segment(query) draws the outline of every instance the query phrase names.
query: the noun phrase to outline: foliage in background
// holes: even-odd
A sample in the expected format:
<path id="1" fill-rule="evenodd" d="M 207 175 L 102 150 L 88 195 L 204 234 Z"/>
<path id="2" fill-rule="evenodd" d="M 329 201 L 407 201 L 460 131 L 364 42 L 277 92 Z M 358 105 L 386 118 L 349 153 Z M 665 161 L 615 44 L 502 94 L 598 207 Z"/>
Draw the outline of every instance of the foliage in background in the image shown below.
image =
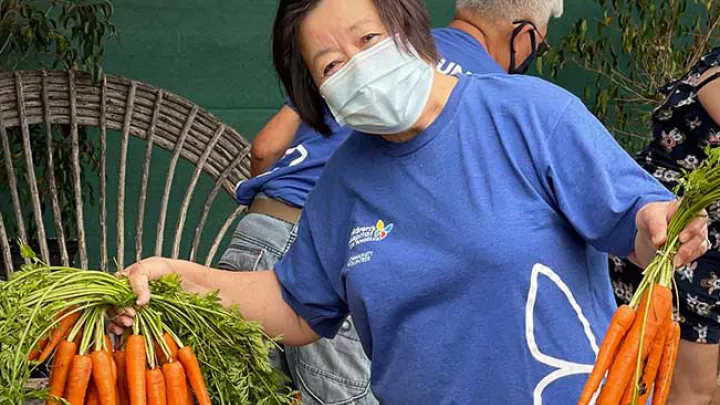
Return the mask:
<path id="1" fill-rule="evenodd" d="M 0 41 L 3 45 L 0 49 L 0 58 L 3 70 L 15 70 L 30 58 L 37 60 L 42 58 L 41 63 L 49 61 L 53 68 L 73 69 L 91 72 L 97 80 L 102 74 L 100 62 L 104 50 L 103 42 L 106 35 L 114 35 L 115 29 L 110 20 L 113 12 L 112 4 L 107 0 L 0 0 Z"/>
<path id="2" fill-rule="evenodd" d="M 52 130 L 55 183 L 62 217 L 64 234 L 72 238 L 76 233 L 72 162 L 72 140 L 69 126 L 55 125 Z M 23 209 L 23 222 L 29 238 L 33 238 L 37 231 L 32 211 L 32 201 L 22 142 L 22 135 L 19 128 L 9 128 L 8 133 L 11 158 L 16 179 L 20 202 Z M 33 160 L 40 198 L 42 213 L 51 208 L 50 192 L 48 178 L 49 174 L 45 124 L 29 126 L 31 148 L 33 152 Z M 84 200 L 91 205 L 95 203 L 95 191 L 91 183 L 86 181 L 88 171 L 99 172 L 99 160 L 97 151 L 85 127 L 79 127 L 78 134 L 80 151 L 81 173 L 81 182 Z M 10 234 L 19 237 L 18 226 L 11 204 L 8 179 L 4 164 L 4 155 L 0 154 L 0 211 Z"/>
<path id="3" fill-rule="evenodd" d="M 102 75 L 101 58 L 104 51 L 104 40 L 116 32 L 111 20 L 113 9 L 109 0 L 0 0 L 0 73 L 25 68 L 47 68 L 74 69 L 90 72 L 97 81 Z M 53 129 L 53 141 L 56 184 L 60 201 L 64 233 L 71 238 L 75 233 L 75 222 L 73 192 L 71 135 L 68 126 L 58 126 Z M 22 145 L 22 137 L 19 128 L 12 128 L 8 133 L 13 166 L 21 196 L 21 202 L 24 207 L 24 223 L 31 239 L 35 233 L 28 182 Z M 50 206 L 45 129 L 43 125 L 32 125 L 30 129 L 33 156 L 43 212 Z M 87 171 L 98 172 L 98 156 L 85 127 L 80 127 L 79 132 L 81 166 L 83 167 L 83 180 Z M 4 156 L 0 152 L 0 202 L 9 199 L 8 179 L 4 167 Z M 10 204 L 5 203 L 2 212 L 12 236 L 17 236 L 17 224 L 9 210 Z M 95 201 L 92 187 L 89 182 L 82 180 L 83 193 L 91 204 Z"/>
<path id="4" fill-rule="evenodd" d="M 651 133 L 651 111 L 665 99 L 658 89 L 663 85 L 685 74 L 707 50 L 720 43 L 720 3 L 716 0 L 592 0 L 603 9 L 602 18 L 592 22 L 582 18 L 575 23 L 572 30 L 538 62 L 538 69 L 548 68 L 551 75 L 557 77 L 568 64 L 578 66 L 595 75 L 594 83 L 584 89 L 583 98 L 592 111 L 610 130 L 628 151 L 635 152 L 646 144 Z"/>

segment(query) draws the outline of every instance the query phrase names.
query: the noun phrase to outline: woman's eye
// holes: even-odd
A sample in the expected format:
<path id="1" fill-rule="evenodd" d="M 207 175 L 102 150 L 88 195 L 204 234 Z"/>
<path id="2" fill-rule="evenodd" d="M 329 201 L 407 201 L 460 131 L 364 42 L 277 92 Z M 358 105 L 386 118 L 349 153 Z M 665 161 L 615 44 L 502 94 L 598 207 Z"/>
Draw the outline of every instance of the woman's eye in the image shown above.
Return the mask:
<path id="1" fill-rule="evenodd" d="M 337 66 L 339 66 L 339 62 L 332 62 L 325 66 L 325 68 L 323 70 L 323 76 L 326 77 L 330 75 L 336 70 Z"/>
<path id="2" fill-rule="evenodd" d="M 372 34 L 368 34 L 362 37 L 362 42 L 363 44 L 367 44 L 371 42 L 374 39 L 378 37 L 379 37 L 380 34 L 374 33 L 370 33 Z"/>

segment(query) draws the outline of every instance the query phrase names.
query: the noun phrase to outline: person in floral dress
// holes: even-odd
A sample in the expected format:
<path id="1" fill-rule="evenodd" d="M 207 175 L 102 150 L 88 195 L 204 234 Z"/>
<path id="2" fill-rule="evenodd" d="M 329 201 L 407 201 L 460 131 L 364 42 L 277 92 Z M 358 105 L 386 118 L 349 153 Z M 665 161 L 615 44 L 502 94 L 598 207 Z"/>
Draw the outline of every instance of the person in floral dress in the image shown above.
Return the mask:
<path id="1" fill-rule="evenodd" d="M 639 164 L 672 191 L 677 185 L 683 170 L 694 170 L 705 158 L 704 150 L 707 146 L 714 147 L 720 145 L 720 46 L 706 55 L 684 76 L 665 85 L 661 90 L 666 96 L 665 102 L 653 111 L 653 137 L 651 142 L 636 158 Z M 720 333 L 720 203 L 709 208 L 709 236 L 711 247 L 707 254 L 688 265 L 677 270 L 675 279 L 678 287 L 680 302 L 678 315 L 681 323 L 682 337 L 676 371 L 668 404 L 699 405 L 709 405 L 717 386 Z M 628 261 L 613 257 L 610 262 L 611 276 L 616 297 L 619 304 L 628 303 L 642 276 L 640 270 Z"/>

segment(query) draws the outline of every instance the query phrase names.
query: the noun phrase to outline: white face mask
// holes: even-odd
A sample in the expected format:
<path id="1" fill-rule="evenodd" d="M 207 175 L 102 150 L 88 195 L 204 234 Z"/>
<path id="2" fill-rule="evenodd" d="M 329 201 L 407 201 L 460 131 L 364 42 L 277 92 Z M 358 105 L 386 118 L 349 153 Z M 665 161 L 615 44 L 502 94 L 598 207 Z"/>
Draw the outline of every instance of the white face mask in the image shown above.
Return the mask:
<path id="1" fill-rule="evenodd" d="M 320 92 L 338 123 L 356 130 L 371 134 L 396 134 L 409 129 L 419 118 L 428 101 L 433 82 L 434 71 L 431 65 L 421 59 L 408 43 L 411 54 L 399 48 L 391 37 L 380 42 L 371 48 L 357 54 L 344 66 L 320 86 Z"/>

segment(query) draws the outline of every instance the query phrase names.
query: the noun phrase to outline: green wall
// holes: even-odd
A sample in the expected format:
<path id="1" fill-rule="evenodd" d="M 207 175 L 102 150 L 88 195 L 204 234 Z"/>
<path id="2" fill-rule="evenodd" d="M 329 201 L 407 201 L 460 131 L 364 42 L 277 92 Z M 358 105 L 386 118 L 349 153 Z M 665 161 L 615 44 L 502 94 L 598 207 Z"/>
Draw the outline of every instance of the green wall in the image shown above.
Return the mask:
<path id="1" fill-rule="evenodd" d="M 219 0 L 115 0 L 115 22 L 119 37 L 108 41 L 104 63 L 105 72 L 125 76 L 163 88 L 192 100 L 210 111 L 235 128 L 251 140 L 282 103 L 279 84 L 272 70 L 270 55 L 270 32 L 276 1 L 252 0 L 235 1 Z M 135 168 L 128 181 L 125 264 L 134 256 L 134 229 L 139 173 L 142 166 L 143 142 L 133 141 L 129 150 L 129 168 Z M 181 164 L 176 175 L 176 182 L 171 201 L 178 201 L 171 208 L 167 223 L 164 254 L 168 254 L 177 215 L 177 207 L 184 196 L 184 187 L 192 174 L 191 165 Z M 588 9 L 588 0 L 566 0 L 566 13 L 563 18 L 552 23 L 549 42 L 558 41 L 576 19 L 596 10 Z M 159 196 L 162 192 L 169 153 L 155 152 L 149 194 Z M 435 26 L 444 26 L 453 16 L 453 1 L 447 0 L 427 1 Z M 209 229 L 217 229 L 236 205 L 229 196 L 221 195 L 214 207 L 210 218 Z M 98 230 L 96 217 L 91 213 L 86 220 L 91 247 L 91 265 L 97 265 L 97 250 Z M 569 74 L 561 84 L 574 91 L 581 91 L 588 77 L 578 74 Z M 146 232 L 154 233 L 158 212 L 157 205 L 149 201 L 145 222 Z M 204 200 L 195 198 L 189 212 L 187 226 L 194 227 Z M 211 188 L 211 181 L 203 179 L 195 195 L 201 196 Z M 114 207 L 116 175 L 109 178 L 111 207 Z M 117 173 L 117 154 L 111 151 L 109 173 Z M 154 247 L 154 237 L 145 236 L 144 250 L 149 253 Z M 109 221 L 112 236 L 114 231 L 115 215 L 111 211 Z M 214 236 L 207 233 L 202 241 L 206 248 Z M 117 147 L 119 143 L 116 137 L 110 144 L 111 148 Z M 186 248 L 190 239 L 186 237 L 183 244 Z M 110 252 L 115 251 L 112 239 Z"/>
<path id="2" fill-rule="evenodd" d="M 106 72 L 120 74 L 157 85 L 184 96 L 209 109 L 251 139 L 281 103 L 279 86 L 271 66 L 269 40 L 276 2 L 271 0 L 224 1 L 220 0 L 161 0 L 150 2 L 142 0 L 115 0 L 115 17 L 119 38 L 109 42 L 104 63 Z M 596 10 L 588 0 L 565 0 L 566 12 L 562 19 L 552 22 L 549 41 L 558 40 L 580 16 Z M 444 26 L 453 16 L 453 4 L 452 0 L 428 0 L 427 4 L 432 14 L 434 26 Z M 574 80 L 570 77 L 565 84 L 573 84 Z"/>

